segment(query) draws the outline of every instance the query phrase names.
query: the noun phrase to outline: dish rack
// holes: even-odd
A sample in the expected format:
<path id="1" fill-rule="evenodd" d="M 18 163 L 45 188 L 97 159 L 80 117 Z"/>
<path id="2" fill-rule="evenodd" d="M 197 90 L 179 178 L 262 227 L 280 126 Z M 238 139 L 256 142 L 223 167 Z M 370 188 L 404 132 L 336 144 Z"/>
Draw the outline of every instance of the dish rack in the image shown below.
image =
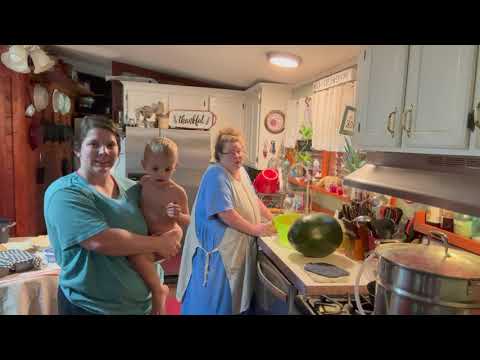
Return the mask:
<path id="1" fill-rule="evenodd" d="M 286 193 L 282 192 L 278 192 L 276 193 L 257 193 L 257 195 L 267 208 L 274 208 L 281 209 L 283 208 L 283 204 L 286 196 Z"/>

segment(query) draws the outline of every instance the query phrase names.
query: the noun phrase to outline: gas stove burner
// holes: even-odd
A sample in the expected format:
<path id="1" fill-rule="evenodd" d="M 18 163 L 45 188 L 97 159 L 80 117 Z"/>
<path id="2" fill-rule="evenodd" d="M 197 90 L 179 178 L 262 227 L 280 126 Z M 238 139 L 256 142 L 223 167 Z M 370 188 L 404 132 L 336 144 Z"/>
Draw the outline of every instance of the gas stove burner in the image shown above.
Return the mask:
<path id="1" fill-rule="evenodd" d="M 312 299 L 311 304 L 315 312 L 320 314 L 327 315 L 338 315 L 343 313 L 344 305 L 340 302 L 328 296 L 324 295 L 317 299 Z"/>
<path id="2" fill-rule="evenodd" d="M 354 296 L 354 295 L 347 294 L 345 295 L 322 295 L 315 297 L 306 297 L 300 296 L 299 302 L 304 304 L 307 308 L 306 314 L 319 315 L 360 315 Z M 369 297 L 361 295 L 360 298 L 361 304 L 366 315 L 373 314 L 374 305 L 370 301 Z"/>

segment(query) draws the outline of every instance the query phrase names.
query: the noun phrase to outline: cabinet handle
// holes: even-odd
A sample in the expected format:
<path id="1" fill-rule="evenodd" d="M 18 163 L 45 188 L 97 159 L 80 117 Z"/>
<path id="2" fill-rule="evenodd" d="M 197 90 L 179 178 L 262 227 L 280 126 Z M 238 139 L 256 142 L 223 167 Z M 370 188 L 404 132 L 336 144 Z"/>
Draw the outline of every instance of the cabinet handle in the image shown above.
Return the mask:
<path id="1" fill-rule="evenodd" d="M 411 114 L 412 114 L 414 108 L 413 104 L 411 104 L 409 109 L 407 110 L 403 113 L 402 122 L 402 126 L 403 128 L 406 132 L 408 137 L 410 138 L 411 136 L 412 118 Z M 410 116 L 407 115 L 410 113 Z M 408 123 L 408 128 L 407 125 L 407 121 Z"/>
<path id="2" fill-rule="evenodd" d="M 480 129 L 480 121 L 479 117 L 480 107 L 480 102 L 478 102 L 475 110 L 476 114 L 474 121 L 476 127 Z"/>
<path id="3" fill-rule="evenodd" d="M 395 111 L 391 112 L 388 116 L 387 126 L 387 130 L 391 135 L 393 139 L 394 137 L 395 132 L 395 128 L 396 114 L 397 110 L 395 107 Z M 393 125 L 392 123 L 393 121 Z"/>

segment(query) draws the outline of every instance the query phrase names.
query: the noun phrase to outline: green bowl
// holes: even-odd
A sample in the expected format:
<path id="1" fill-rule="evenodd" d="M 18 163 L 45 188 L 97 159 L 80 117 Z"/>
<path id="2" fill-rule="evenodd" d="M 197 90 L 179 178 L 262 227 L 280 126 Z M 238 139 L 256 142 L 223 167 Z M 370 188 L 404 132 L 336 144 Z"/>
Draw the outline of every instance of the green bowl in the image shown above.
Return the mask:
<path id="1" fill-rule="evenodd" d="M 295 213 L 287 213 L 278 215 L 273 218 L 273 223 L 277 231 L 278 235 L 279 243 L 286 247 L 292 248 L 288 240 L 288 232 L 291 227 L 295 221 L 303 216 L 303 214 Z"/>

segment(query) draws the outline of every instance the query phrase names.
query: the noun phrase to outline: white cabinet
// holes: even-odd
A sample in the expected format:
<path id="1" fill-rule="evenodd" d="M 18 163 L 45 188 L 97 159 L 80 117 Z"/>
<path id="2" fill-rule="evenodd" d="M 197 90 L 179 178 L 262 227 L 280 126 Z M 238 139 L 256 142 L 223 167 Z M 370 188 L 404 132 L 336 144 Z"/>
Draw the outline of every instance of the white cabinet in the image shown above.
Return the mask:
<path id="1" fill-rule="evenodd" d="M 469 144 L 469 133 L 467 127 L 468 114 L 471 110 L 473 92 L 476 49 L 475 46 L 451 45 L 447 46 L 411 46 L 409 60 L 405 106 L 404 132 L 402 142 L 406 150 L 414 148 L 432 148 L 467 149 Z"/>
<path id="2" fill-rule="evenodd" d="M 235 96 L 211 96 L 209 99 L 210 111 L 215 114 L 216 121 L 215 125 L 210 130 L 211 140 L 212 160 L 213 158 L 215 141 L 219 130 L 223 128 L 230 127 L 240 130 L 244 130 L 244 114 L 245 110 L 244 107 L 245 98 L 244 96 L 237 95 Z"/>
<path id="3" fill-rule="evenodd" d="M 474 110 L 474 115 L 475 127 L 473 135 L 471 141 L 471 154 L 479 156 L 480 154 L 480 54 L 477 61 L 477 68 L 474 98 L 473 104 Z"/>
<path id="4" fill-rule="evenodd" d="M 169 105 L 171 110 L 208 110 L 208 95 L 198 94 L 171 94 L 169 97 Z"/>
<path id="5" fill-rule="evenodd" d="M 288 85 L 260 83 L 246 91 L 244 132 L 247 144 L 247 157 L 246 164 L 256 169 L 262 170 L 266 168 L 269 160 L 273 157 L 277 157 L 280 149 L 284 141 L 285 130 L 279 133 L 273 133 L 268 130 L 265 125 L 265 119 L 271 111 L 281 111 L 286 117 L 288 101 L 291 99 L 291 89 Z"/>
<path id="6" fill-rule="evenodd" d="M 408 52 L 408 46 L 372 46 L 360 53 L 358 64 L 358 93 L 357 126 L 358 133 L 355 137 L 355 143 L 361 147 L 377 146 L 382 147 L 399 147 L 401 142 L 401 131 L 400 116 L 402 112 L 407 70 Z"/>
<path id="7" fill-rule="evenodd" d="M 469 142 L 469 132 L 467 125 L 468 114 L 472 109 L 473 88 L 475 79 L 474 69 L 477 58 L 477 46 L 469 45 L 459 45 L 439 46 L 435 45 L 407 46 L 370 46 L 360 55 L 358 67 L 358 77 L 359 85 L 357 113 L 357 125 L 353 142 L 361 148 L 373 150 L 447 154 L 468 152 Z"/>

